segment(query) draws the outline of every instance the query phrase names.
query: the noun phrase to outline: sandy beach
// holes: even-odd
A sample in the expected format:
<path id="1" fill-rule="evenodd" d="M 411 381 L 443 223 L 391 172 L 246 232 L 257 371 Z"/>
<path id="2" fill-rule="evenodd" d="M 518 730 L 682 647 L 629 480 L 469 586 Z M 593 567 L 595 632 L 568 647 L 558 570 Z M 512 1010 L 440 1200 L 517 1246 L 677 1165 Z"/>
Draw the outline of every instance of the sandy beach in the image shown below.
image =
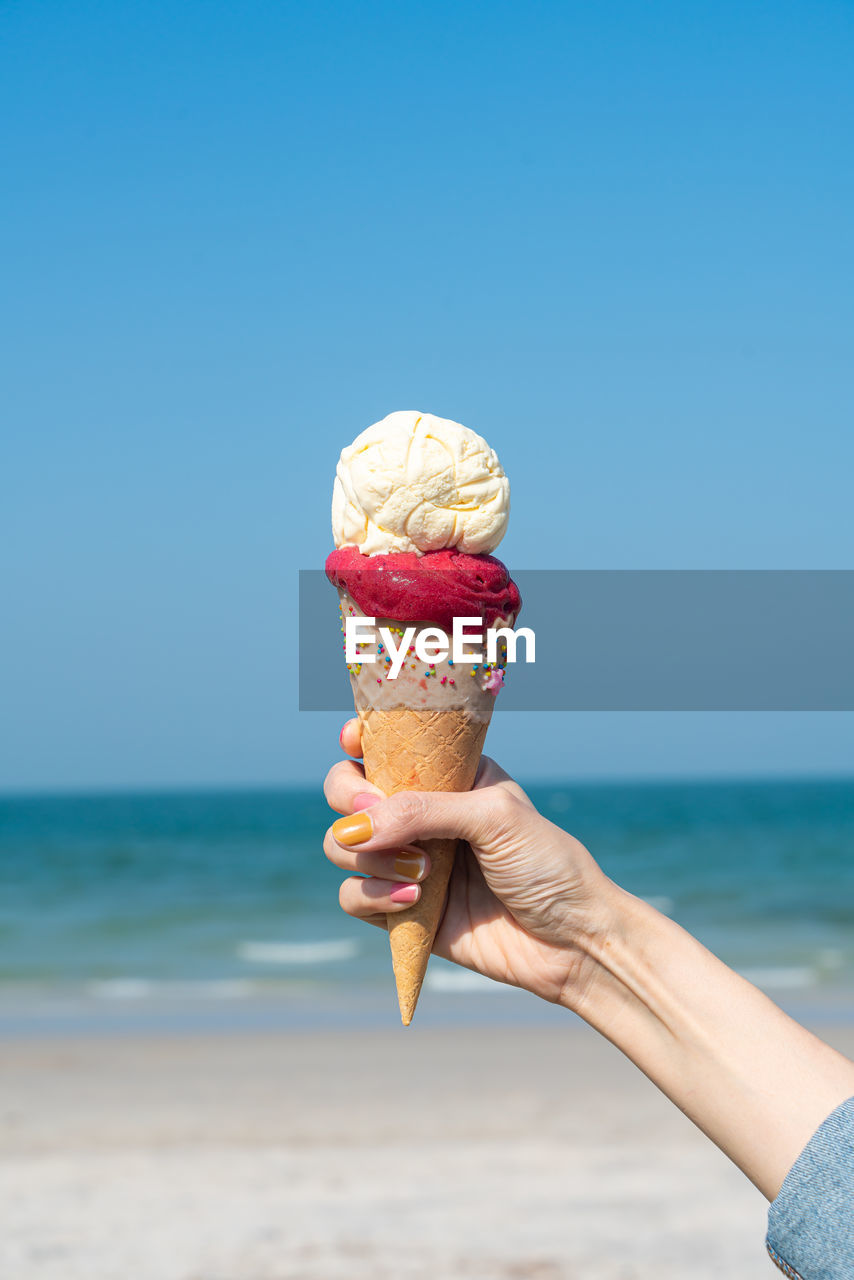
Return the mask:
<path id="1" fill-rule="evenodd" d="M 0 1058 L 2 1133 L 0 1275 L 19 1280 L 314 1280 L 458 1277 L 462 1280 L 634 1280 L 730 1275 L 749 1280 L 774 1274 L 763 1248 L 766 1205 L 759 1193 L 612 1047 L 574 1021 L 568 1027 L 194 1035 L 164 1038 L 136 1035 L 6 1040 Z M 854 1033 L 836 1031 L 826 1037 L 851 1053 Z"/>

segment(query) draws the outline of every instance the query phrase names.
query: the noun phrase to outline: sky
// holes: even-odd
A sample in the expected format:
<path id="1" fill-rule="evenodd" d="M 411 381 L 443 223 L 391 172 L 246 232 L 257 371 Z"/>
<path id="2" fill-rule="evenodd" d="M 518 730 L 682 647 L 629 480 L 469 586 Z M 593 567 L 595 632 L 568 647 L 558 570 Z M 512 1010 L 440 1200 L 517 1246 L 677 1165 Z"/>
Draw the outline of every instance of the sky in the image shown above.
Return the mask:
<path id="1" fill-rule="evenodd" d="M 329 503 L 337 453 L 361 430 L 393 409 L 412 408 L 460 420 L 489 438 L 513 483 L 513 515 L 500 554 L 512 568 L 853 568 L 854 386 L 850 375 L 854 326 L 853 6 L 846 3 L 691 3 L 388 3 L 52 2 L 8 0 L 0 9 L 0 182 L 2 190 L 0 341 L 0 790 L 315 783 L 337 754 L 338 717 L 296 711 L 296 570 L 319 567 L 331 546 Z M 846 714 L 496 714 L 489 749 L 522 778 L 854 772 L 854 717 Z"/>

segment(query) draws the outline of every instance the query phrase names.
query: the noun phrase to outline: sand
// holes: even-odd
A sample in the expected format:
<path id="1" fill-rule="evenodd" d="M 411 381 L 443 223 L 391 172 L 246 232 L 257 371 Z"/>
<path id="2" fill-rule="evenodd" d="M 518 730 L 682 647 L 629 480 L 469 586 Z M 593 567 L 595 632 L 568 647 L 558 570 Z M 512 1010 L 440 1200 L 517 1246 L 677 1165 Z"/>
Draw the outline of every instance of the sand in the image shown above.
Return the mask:
<path id="1" fill-rule="evenodd" d="M 766 1202 L 738 1171 L 613 1048 L 574 1020 L 563 1027 L 198 1035 L 163 1038 L 135 1035 L 5 1041 L 0 1044 L 2 1119 L 0 1275 L 17 1280 L 239 1280 L 435 1280 L 628 1280 L 733 1276 L 746 1280 L 777 1274 L 764 1253 Z M 827 1037 L 851 1053 L 854 1035 Z"/>

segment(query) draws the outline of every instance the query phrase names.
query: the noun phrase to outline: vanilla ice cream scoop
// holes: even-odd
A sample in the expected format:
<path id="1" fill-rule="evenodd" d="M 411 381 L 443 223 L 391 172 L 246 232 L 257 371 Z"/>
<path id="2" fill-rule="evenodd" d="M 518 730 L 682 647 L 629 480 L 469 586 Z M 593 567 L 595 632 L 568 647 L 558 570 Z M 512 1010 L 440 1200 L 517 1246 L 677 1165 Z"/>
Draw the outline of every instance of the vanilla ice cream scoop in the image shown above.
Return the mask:
<path id="1" fill-rule="evenodd" d="M 365 555 L 411 552 L 421 554 L 453 547 L 468 555 L 493 552 L 505 533 L 509 512 L 509 483 L 494 452 L 479 434 L 454 421 L 412 411 L 400 411 L 367 428 L 340 454 L 333 494 L 332 523 L 336 548 L 354 544 Z"/>

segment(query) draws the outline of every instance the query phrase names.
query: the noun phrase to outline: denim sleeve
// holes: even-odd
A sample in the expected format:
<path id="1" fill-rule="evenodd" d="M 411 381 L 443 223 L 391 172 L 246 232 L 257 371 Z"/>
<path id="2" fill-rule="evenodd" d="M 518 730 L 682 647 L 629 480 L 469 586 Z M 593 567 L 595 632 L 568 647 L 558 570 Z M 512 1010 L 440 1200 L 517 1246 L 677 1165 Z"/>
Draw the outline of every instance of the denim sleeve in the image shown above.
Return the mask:
<path id="1" fill-rule="evenodd" d="M 852 1096 L 824 1121 L 793 1165 L 769 1211 L 766 1243 L 769 1254 L 783 1273 L 795 1280 L 850 1280 L 854 1275 L 854 1100 Z"/>

